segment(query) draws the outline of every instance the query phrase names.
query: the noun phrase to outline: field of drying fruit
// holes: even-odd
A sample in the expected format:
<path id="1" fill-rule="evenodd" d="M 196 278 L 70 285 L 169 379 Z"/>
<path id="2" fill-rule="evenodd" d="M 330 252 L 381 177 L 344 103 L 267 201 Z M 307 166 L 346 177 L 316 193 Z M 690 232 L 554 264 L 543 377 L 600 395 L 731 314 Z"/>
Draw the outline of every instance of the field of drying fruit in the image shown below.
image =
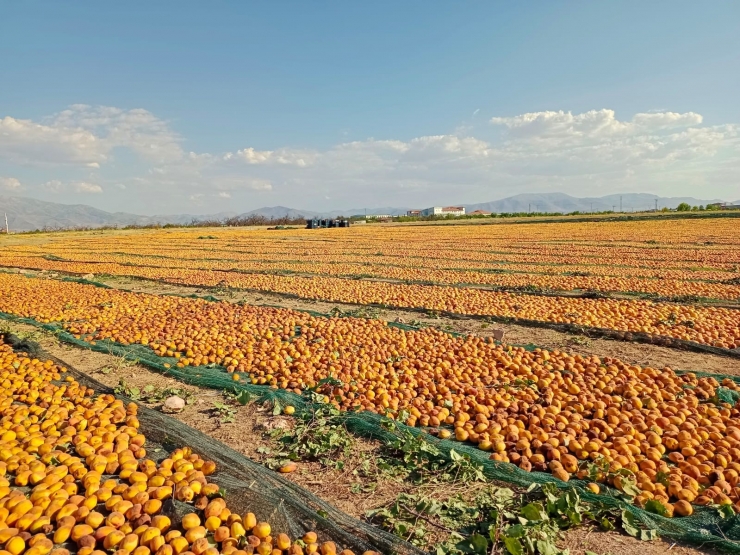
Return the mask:
<path id="1" fill-rule="evenodd" d="M 228 229 L 69 233 L 7 238 L 0 253 L 0 266 L 42 271 L 32 277 L 0 272 L 0 311 L 4 316 L 54 326 L 90 347 L 113 344 L 143 348 L 165 368 L 197 374 L 204 366 L 228 373 L 232 381 L 310 395 L 334 411 L 375 413 L 440 438 L 478 447 L 477 457 L 551 475 L 559 485 L 573 480 L 592 493 L 609 493 L 665 518 L 687 517 L 710 506 L 725 515 L 740 510 L 740 386 L 729 376 L 714 377 L 569 350 L 515 347 L 472 334 L 461 336 L 430 327 L 416 329 L 366 317 L 324 317 L 295 310 L 203 299 L 132 292 L 63 280 L 63 274 L 123 276 L 203 288 L 252 290 L 355 305 L 376 305 L 547 324 L 574 324 L 580 331 L 612 330 L 624 341 L 638 333 L 666 346 L 681 347 L 680 341 L 713 347 L 731 362 L 740 347 L 740 230 L 735 219 L 445 226 L 369 226 L 346 229 L 273 231 Z M 166 468 L 145 464 L 144 436 L 134 433 L 136 408 L 121 409 L 113 398 L 90 399 L 72 386 L 55 386 L 58 370 L 33 360 L 20 363 L 6 350 L 4 433 L 0 456 L 18 485 L 32 477 L 45 485 L 48 467 L 76 457 L 58 453 L 60 444 L 74 444 L 81 476 L 101 474 L 115 462 L 127 487 L 98 480 L 74 508 L 88 502 L 90 515 L 102 500 L 88 501 L 98 489 L 139 494 L 154 523 L 160 488 L 193 503 L 204 493 L 212 466 L 185 450 Z M 318 544 L 270 535 L 269 525 L 233 515 L 221 506 L 221 514 L 190 516 L 192 522 L 175 523 L 178 534 L 149 523 L 145 531 L 126 519 L 111 527 L 103 513 L 96 527 L 77 518 L 69 530 L 79 549 L 123 549 L 105 539 L 116 531 L 132 545 L 127 554 L 142 546 L 161 554 L 250 552 L 239 536 L 249 536 L 254 553 L 294 552 Z M 30 551 L 36 519 L 19 528 L 9 483 L 0 511 L 9 531 L 5 550 L 14 555 Z M 79 423 L 92 417 L 94 409 L 116 416 L 108 418 L 98 435 Z M 62 407 L 63 415 L 40 424 L 38 403 Z M 66 526 L 50 517 L 46 534 Z M 42 367 L 40 377 L 31 374 L 28 365 Z M 129 477 L 143 473 L 142 487 Z M 47 555 L 53 542 L 40 539 Z M 33 515 L 42 519 L 46 506 Z"/>
<path id="2" fill-rule="evenodd" d="M 667 341 L 687 341 L 728 350 L 740 348 L 740 327 L 737 316 L 740 297 L 740 235 L 735 218 L 701 220 L 445 226 L 369 226 L 338 230 L 247 231 L 236 229 L 198 230 L 167 230 L 109 234 L 57 234 L 6 247 L 0 253 L 0 266 L 85 274 L 138 277 L 183 285 L 242 288 L 335 302 L 389 306 L 547 324 L 569 324 L 580 328 L 613 330 L 630 340 L 630 334 L 646 335 Z"/>

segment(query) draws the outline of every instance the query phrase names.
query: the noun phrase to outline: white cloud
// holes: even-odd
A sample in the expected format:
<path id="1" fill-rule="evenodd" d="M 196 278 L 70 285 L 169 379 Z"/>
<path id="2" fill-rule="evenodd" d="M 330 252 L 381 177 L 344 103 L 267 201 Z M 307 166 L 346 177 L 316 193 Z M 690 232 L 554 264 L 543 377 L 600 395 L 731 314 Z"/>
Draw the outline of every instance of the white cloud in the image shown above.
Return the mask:
<path id="1" fill-rule="evenodd" d="M 41 187 L 45 191 L 53 193 L 66 193 L 89 194 L 98 194 L 104 192 L 101 186 L 93 183 L 82 181 L 70 182 L 66 183 L 59 180 L 51 180 L 42 184 Z"/>
<path id="2" fill-rule="evenodd" d="M 49 180 L 41 186 L 48 191 L 55 193 L 63 192 L 64 186 L 61 181 L 57 180 Z"/>
<path id="3" fill-rule="evenodd" d="M 19 164 L 31 164 L 48 165 L 52 164 L 69 165 L 81 165 L 103 162 L 106 158 L 106 149 L 101 140 L 88 130 L 77 128 L 66 128 L 46 125 L 7 116 L 0 120 L 0 157 Z"/>
<path id="4" fill-rule="evenodd" d="M 72 189 L 77 193 L 102 193 L 103 189 L 99 185 L 86 182 L 77 182 L 72 184 Z"/>
<path id="5" fill-rule="evenodd" d="M 702 115 L 691 112 L 682 114 L 671 112 L 652 112 L 650 113 L 640 113 L 635 115 L 632 120 L 636 125 L 645 129 L 667 129 L 700 125 L 703 121 Z"/>
<path id="6" fill-rule="evenodd" d="M 261 179 L 255 179 L 247 183 L 246 186 L 249 189 L 257 191 L 269 191 L 273 189 L 273 185 L 270 181 Z"/>
<path id="7" fill-rule="evenodd" d="M 460 126 L 454 133 L 422 136 L 405 140 L 376 138 L 340 143 L 326 149 L 282 148 L 266 150 L 251 146 L 218 153 L 183 151 L 181 138 L 163 121 L 146 110 L 76 105 L 42 121 L 18 120 L 8 117 L 0 120 L 0 157 L 12 164 L 56 165 L 42 187 L 44 191 L 98 193 L 117 188 L 135 191 L 131 198 L 144 200 L 143 206 L 127 205 L 126 210 L 172 211 L 175 202 L 197 201 L 203 204 L 238 195 L 252 204 L 277 203 L 306 208 L 321 208 L 327 199 L 346 205 L 408 205 L 483 201 L 521 192 L 558 191 L 579 195 L 639 190 L 665 194 L 720 196 L 727 190 L 731 201 L 740 176 L 740 145 L 736 124 L 705 126 L 701 115 L 693 112 L 647 111 L 621 120 L 613 110 L 601 109 L 584 112 L 548 111 L 492 118 L 485 124 Z M 116 164 L 118 149 L 127 149 L 136 156 L 134 163 Z M 695 183 L 703 183 L 701 192 L 696 190 Z"/>
<path id="8" fill-rule="evenodd" d="M 629 121 L 619 121 L 612 110 L 598 110 L 575 115 L 568 112 L 539 112 L 508 118 L 493 118 L 490 123 L 505 127 L 507 131 L 496 155 L 502 162 L 501 167 L 510 172 L 522 175 L 531 174 L 567 177 L 574 175 L 605 175 L 618 170 L 635 172 L 649 168 L 678 169 L 667 166 L 679 160 L 696 160 L 702 158 L 707 162 L 722 149 L 736 142 L 737 128 L 732 125 L 713 127 L 699 127 L 703 117 L 694 113 L 681 114 L 670 112 L 637 114 Z"/>
<path id="9" fill-rule="evenodd" d="M 46 166 L 51 165 L 75 165 L 97 169 L 110 160 L 114 149 L 119 147 L 128 148 L 144 159 L 156 163 L 173 162 L 183 157 L 183 152 L 180 146 L 180 139 L 164 122 L 143 109 L 124 110 L 111 107 L 95 107 L 84 105 L 75 105 L 39 123 L 29 120 L 18 119 L 8 116 L 0 119 L 0 157 L 15 163 Z"/>
<path id="10" fill-rule="evenodd" d="M 19 191 L 22 187 L 21 182 L 17 178 L 7 177 L 0 177 L 0 190 L 13 191 Z"/>
<path id="11" fill-rule="evenodd" d="M 155 163 L 169 162 L 179 160 L 184 154 L 180 146 L 181 139 L 166 123 L 144 109 L 123 110 L 119 108 L 78 104 L 53 116 L 52 121 L 54 126 L 64 128 L 75 128 L 88 130 L 99 136 L 108 150 L 118 147 L 127 147 L 146 159 Z"/>
<path id="12" fill-rule="evenodd" d="M 700 125 L 703 120 L 701 115 L 691 112 L 686 113 L 660 112 L 638 113 L 629 121 L 620 121 L 613 110 L 601 109 L 577 114 L 561 111 L 549 111 L 528 113 L 512 117 L 494 117 L 489 121 L 495 125 L 507 127 L 510 139 L 526 138 L 528 137 L 542 139 L 584 137 L 609 137 L 630 136 L 639 133 Z"/>
<path id="13" fill-rule="evenodd" d="M 302 167 L 306 167 L 312 163 L 315 154 L 309 151 L 300 151 L 288 149 L 282 149 L 275 151 L 258 151 L 251 147 L 240 150 L 235 153 L 228 153 L 223 156 L 224 161 L 235 160 L 241 160 L 251 165 L 266 164 L 272 164 Z"/>

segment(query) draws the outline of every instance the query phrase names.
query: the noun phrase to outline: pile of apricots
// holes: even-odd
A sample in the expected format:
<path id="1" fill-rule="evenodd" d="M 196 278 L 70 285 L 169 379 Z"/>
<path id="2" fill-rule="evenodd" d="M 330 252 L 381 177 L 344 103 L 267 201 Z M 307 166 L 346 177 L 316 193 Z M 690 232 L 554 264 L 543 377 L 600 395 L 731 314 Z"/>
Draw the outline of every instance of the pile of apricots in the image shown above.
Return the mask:
<path id="1" fill-rule="evenodd" d="M 315 531 L 295 540 L 273 529 L 268 522 L 259 521 L 253 513 L 240 514 L 230 511 L 216 484 L 209 480 L 217 465 L 198 456 L 188 447 L 175 450 L 158 464 L 146 457 L 146 438 L 139 428 L 136 403 L 125 404 L 111 395 L 96 395 L 52 363 L 16 353 L 0 341 L 0 555 L 106 555 L 251 555 L 352 554 L 350 550 L 339 551 L 332 541 L 320 543 Z M 173 499 L 192 505 L 192 512 L 174 521 L 163 512 L 164 504 Z"/>

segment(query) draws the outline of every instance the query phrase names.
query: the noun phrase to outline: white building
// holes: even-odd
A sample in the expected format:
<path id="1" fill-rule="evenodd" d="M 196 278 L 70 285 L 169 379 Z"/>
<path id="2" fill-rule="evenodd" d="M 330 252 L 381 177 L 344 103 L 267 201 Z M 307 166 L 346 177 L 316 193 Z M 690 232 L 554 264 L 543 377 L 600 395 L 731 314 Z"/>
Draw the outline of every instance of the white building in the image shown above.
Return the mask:
<path id="1" fill-rule="evenodd" d="M 465 207 L 447 206 L 449 207 L 433 207 L 421 210 L 421 216 L 444 216 L 449 215 L 458 216 L 465 215 Z"/>

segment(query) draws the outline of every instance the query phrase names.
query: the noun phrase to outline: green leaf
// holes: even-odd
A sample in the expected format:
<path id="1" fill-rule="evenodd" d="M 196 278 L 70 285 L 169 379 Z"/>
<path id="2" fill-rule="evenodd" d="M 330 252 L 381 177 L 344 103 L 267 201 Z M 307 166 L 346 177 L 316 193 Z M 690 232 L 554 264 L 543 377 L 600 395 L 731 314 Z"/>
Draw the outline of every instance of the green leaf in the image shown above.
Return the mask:
<path id="1" fill-rule="evenodd" d="M 242 405 L 246 405 L 250 402 L 251 398 L 251 394 L 246 390 L 241 390 L 243 391 L 238 392 L 236 396 L 236 400 Z"/>
<path id="2" fill-rule="evenodd" d="M 575 509 L 568 509 L 565 513 L 572 526 L 577 526 L 581 525 L 583 521 L 583 517 L 579 511 Z"/>
<path id="3" fill-rule="evenodd" d="M 716 507 L 717 511 L 721 518 L 730 518 L 736 515 L 732 505 L 727 504 L 725 505 L 720 505 Z"/>
<path id="4" fill-rule="evenodd" d="M 274 401 L 274 402 L 272 414 L 275 416 L 279 415 L 282 411 L 282 407 L 278 401 Z"/>
<path id="5" fill-rule="evenodd" d="M 523 547 L 519 539 L 515 538 L 508 537 L 504 539 L 504 544 L 507 550 L 510 555 L 524 555 Z"/>
<path id="6" fill-rule="evenodd" d="M 622 512 L 622 527 L 628 534 L 643 541 L 651 541 L 657 539 L 658 537 L 657 531 L 653 529 L 647 529 L 647 530 L 638 528 L 636 523 L 634 514 L 625 509 Z"/>
<path id="7" fill-rule="evenodd" d="M 645 510 L 651 513 L 657 514 L 665 517 L 667 514 L 667 509 L 664 504 L 657 500 L 651 499 L 646 502 L 645 506 Z"/>
<path id="8" fill-rule="evenodd" d="M 657 530 L 651 529 L 646 530 L 640 530 L 639 536 L 638 536 L 640 540 L 645 541 L 652 541 L 658 539 L 658 535 Z"/>
<path id="9" fill-rule="evenodd" d="M 599 524 L 600 524 L 600 528 L 605 531 L 611 531 L 615 529 L 615 527 L 612 521 L 605 517 L 603 518 L 602 518 Z"/>
<path id="10" fill-rule="evenodd" d="M 629 496 L 635 497 L 641 493 L 641 491 L 632 480 L 624 480 L 623 483 L 622 491 Z"/>
<path id="11" fill-rule="evenodd" d="M 475 533 L 469 538 L 458 544 L 458 548 L 462 549 L 467 553 L 479 555 L 486 555 L 488 550 L 488 542 L 485 537 L 477 533 Z"/>
<path id="12" fill-rule="evenodd" d="M 522 515 L 529 521 L 539 521 L 546 520 L 548 517 L 546 512 L 544 508 L 541 503 L 531 503 L 521 508 Z"/>
<path id="13" fill-rule="evenodd" d="M 640 531 L 635 522 L 635 518 L 633 514 L 627 510 L 623 510 L 621 515 L 622 517 L 622 526 L 625 532 L 630 536 L 637 537 Z"/>
<path id="14" fill-rule="evenodd" d="M 657 472 L 656 477 L 656 481 L 661 484 L 665 487 L 667 488 L 669 485 L 669 474 L 668 474 L 664 472 Z"/>
<path id="15" fill-rule="evenodd" d="M 508 538 L 519 538 L 525 536 L 525 528 L 521 525 L 517 524 L 511 526 L 504 531 L 504 536 Z"/>
<path id="16" fill-rule="evenodd" d="M 558 555 L 561 551 L 548 539 L 543 540 L 538 540 L 536 543 L 537 550 L 540 555 Z"/>

